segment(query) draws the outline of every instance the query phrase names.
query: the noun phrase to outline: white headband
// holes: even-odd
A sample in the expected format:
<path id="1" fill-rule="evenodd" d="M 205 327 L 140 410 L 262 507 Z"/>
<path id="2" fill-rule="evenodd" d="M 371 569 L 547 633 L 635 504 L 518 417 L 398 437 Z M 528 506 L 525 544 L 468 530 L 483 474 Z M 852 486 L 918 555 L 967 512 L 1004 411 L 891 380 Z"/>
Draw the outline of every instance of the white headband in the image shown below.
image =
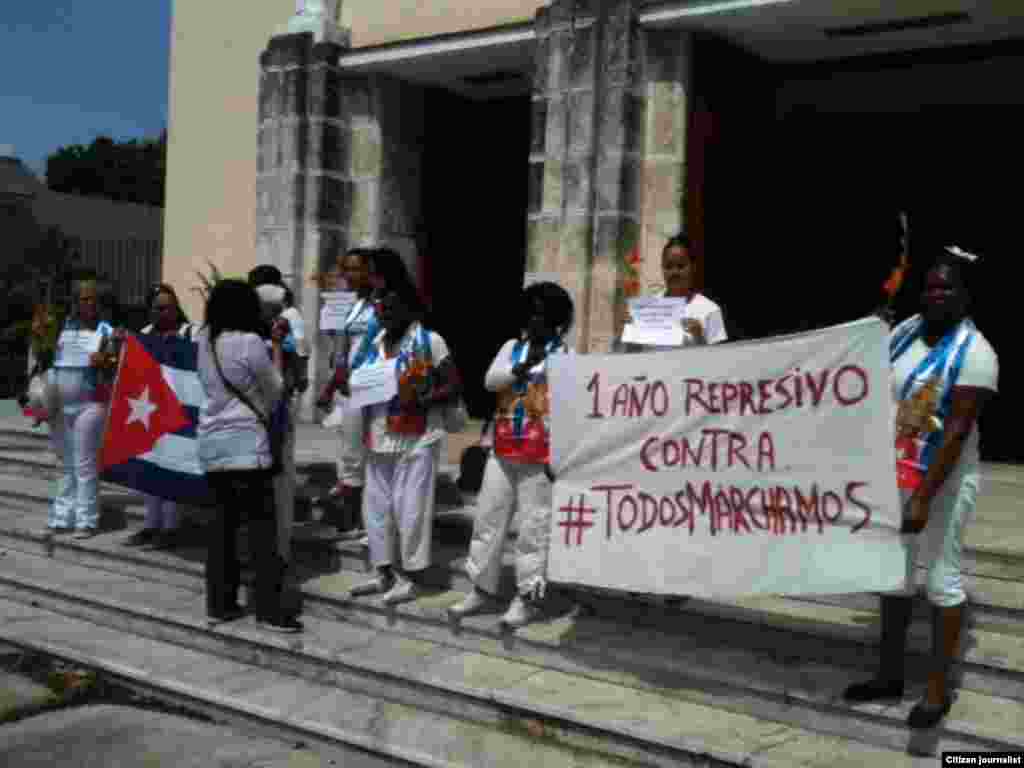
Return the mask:
<path id="1" fill-rule="evenodd" d="M 257 292 L 261 301 L 267 303 L 283 303 L 285 296 L 285 287 L 273 284 L 265 284 L 257 287 Z"/>
<path id="2" fill-rule="evenodd" d="M 954 246 L 947 246 L 945 249 L 948 253 L 958 258 L 966 260 L 970 263 L 974 263 L 979 259 L 979 255 L 968 252 L 957 246 L 953 245 Z"/>

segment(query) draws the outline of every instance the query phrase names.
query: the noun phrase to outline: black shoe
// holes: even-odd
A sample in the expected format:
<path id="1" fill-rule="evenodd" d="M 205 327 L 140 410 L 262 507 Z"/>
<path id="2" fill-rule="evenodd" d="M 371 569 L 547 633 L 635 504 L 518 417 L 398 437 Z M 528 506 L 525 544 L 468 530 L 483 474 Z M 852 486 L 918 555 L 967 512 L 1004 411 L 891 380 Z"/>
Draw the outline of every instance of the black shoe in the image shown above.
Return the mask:
<path id="1" fill-rule="evenodd" d="M 148 549 L 153 550 L 167 550 L 172 549 L 179 545 L 180 541 L 180 536 L 178 530 L 160 530 L 152 539 Z"/>
<path id="2" fill-rule="evenodd" d="M 147 545 L 152 543 L 159 533 L 156 529 L 148 528 L 143 528 L 123 541 L 121 545 L 133 547 Z"/>
<path id="3" fill-rule="evenodd" d="M 294 634 L 302 632 L 304 628 L 301 622 L 293 617 L 283 618 L 273 617 L 257 618 L 257 624 L 261 627 L 270 631 L 285 634 Z"/>
<path id="4" fill-rule="evenodd" d="M 942 705 L 938 707 L 933 707 L 925 703 L 924 700 L 915 705 L 909 714 L 907 722 L 909 728 L 922 730 L 935 727 L 950 711 L 952 704 L 952 697 L 947 695 Z"/>
<path id="5" fill-rule="evenodd" d="M 864 703 L 889 699 L 901 699 L 904 692 L 904 681 L 895 681 L 876 679 L 851 685 L 844 691 L 843 698 L 847 701 L 853 703 Z"/>
<path id="6" fill-rule="evenodd" d="M 246 612 L 240 605 L 235 605 L 218 612 L 207 614 L 210 619 L 220 622 L 226 622 L 236 620 L 243 617 Z"/>

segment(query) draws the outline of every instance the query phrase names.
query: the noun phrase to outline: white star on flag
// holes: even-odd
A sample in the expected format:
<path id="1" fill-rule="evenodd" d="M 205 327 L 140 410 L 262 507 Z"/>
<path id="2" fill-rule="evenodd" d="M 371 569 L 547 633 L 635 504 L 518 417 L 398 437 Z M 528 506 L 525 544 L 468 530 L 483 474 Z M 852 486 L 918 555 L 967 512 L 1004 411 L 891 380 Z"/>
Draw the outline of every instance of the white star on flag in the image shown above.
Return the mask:
<path id="1" fill-rule="evenodd" d="M 152 413 L 158 410 L 158 406 L 151 402 L 149 398 L 149 387 L 146 386 L 138 399 L 128 398 L 131 412 L 126 422 L 126 426 L 131 424 L 137 421 L 143 424 L 144 428 L 148 431 L 149 427 L 149 420 Z"/>

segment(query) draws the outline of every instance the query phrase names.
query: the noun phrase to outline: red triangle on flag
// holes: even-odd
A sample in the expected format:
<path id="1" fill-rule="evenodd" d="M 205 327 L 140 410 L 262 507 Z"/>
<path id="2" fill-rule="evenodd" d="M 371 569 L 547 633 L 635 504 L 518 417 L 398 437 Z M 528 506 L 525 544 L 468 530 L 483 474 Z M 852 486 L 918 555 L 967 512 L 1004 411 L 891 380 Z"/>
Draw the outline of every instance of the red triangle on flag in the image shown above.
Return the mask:
<path id="1" fill-rule="evenodd" d="M 179 399 L 164 377 L 161 366 L 132 334 L 125 336 L 124 353 L 114 386 L 109 414 L 100 455 L 101 470 L 118 465 L 150 451 L 161 437 L 184 428 L 190 421 Z"/>

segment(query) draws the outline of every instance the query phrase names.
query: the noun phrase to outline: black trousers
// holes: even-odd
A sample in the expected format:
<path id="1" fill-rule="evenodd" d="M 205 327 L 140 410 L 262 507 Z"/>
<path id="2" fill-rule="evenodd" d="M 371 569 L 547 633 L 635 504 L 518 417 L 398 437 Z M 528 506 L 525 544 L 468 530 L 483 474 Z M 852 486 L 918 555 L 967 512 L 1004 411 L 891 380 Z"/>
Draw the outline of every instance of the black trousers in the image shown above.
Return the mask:
<path id="1" fill-rule="evenodd" d="M 209 529 L 208 551 L 205 572 L 207 614 L 211 617 L 221 617 L 238 607 L 238 593 L 240 585 L 240 564 L 237 551 L 237 532 L 243 520 L 248 522 L 250 561 L 255 573 L 248 608 L 258 619 L 277 620 L 287 617 L 283 608 L 283 587 L 286 563 L 278 551 L 272 476 L 268 470 L 211 471 L 206 476 L 216 496 L 218 509 Z"/>

